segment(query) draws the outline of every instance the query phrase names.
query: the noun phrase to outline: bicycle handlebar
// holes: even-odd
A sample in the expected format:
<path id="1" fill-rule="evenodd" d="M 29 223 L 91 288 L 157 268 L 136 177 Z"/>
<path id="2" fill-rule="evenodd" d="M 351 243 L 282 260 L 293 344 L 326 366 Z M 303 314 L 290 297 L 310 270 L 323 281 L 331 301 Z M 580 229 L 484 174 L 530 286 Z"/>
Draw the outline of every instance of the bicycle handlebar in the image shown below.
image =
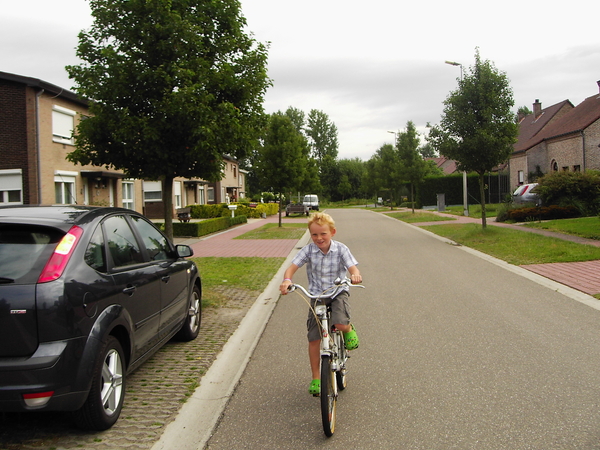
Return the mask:
<path id="1" fill-rule="evenodd" d="M 333 288 L 328 289 L 319 295 L 313 295 L 308 292 L 304 287 L 298 284 L 292 284 L 288 287 L 288 291 L 292 293 L 295 289 L 299 289 L 309 298 L 314 299 L 329 298 L 333 297 L 338 294 L 342 286 L 355 287 L 365 288 L 365 286 L 360 284 L 352 284 L 350 279 L 347 277 L 342 278 L 337 278 L 334 282 L 334 290 L 332 294 L 324 295 Z"/>

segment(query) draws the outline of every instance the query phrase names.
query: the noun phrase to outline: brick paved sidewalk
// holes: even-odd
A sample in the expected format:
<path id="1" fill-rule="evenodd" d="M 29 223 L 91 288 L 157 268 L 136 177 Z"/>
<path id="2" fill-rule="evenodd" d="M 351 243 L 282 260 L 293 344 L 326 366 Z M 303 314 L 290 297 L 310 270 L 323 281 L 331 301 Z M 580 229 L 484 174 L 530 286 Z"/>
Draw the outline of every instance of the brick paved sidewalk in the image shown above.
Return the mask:
<path id="1" fill-rule="evenodd" d="M 248 223 L 233 228 L 220 233 L 208 236 L 204 238 L 188 239 L 177 239 L 176 243 L 183 243 L 191 246 L 194 251 L 194 257 L 207 257 L 211 256 L 222 257 L 287 257 L 290 252 L 299 241 L 295 239 L 234 239 L 246 233 L 270 223 L 278 223 L 278 216 L 272 216 L 266 219 L 249 219 Z M 298 219 L 285 219 L 282 223 L 306 223 L 306 218 L 300 218 Z"/>

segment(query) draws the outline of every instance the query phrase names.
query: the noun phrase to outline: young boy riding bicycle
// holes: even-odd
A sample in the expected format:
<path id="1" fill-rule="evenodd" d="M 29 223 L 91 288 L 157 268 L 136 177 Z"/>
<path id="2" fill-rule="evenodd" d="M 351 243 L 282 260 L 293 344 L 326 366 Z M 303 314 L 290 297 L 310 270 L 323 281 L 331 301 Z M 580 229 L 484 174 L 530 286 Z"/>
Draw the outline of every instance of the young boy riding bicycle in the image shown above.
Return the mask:
<path id="1" fill-rule="evenodd" d="M 351 283 L 356 284 L 363 282 L 357 266 L 358 263 L 346 245 L 332 239 L 336 232 L 335 223 L 330 215 L 323 213 L 313 213 L 308 220 L 308 226 L 312 242 L 301 249 L 285 272 L 283 281 L 280 286 L 281 295 L 287 295 L 289 287 L 292 283 L 292 277 L 299 268 L 306 264 L 309 286 L 309 292 L 315 296 L 334 286 L 335 279 L 345 277 L 347 270 L 350 274 Z M 348 287 L 346 287 L 335 297 L 324 303 L 331 305 L 332 313 L 332 322 L 336 328 L 344 333 L 344 339 L 348 350 L 356 349 L 359 344 L 358 337 L 354 328 L 350 321 L 350 309 L 348 301 Z M 307 324 L 309 345 L 309 357 L 312 375 L 312 381 L 309 388 L 309 394 L 316 395 L 320 393 L 320 340 L 321 334 L 312 311 L 309 311 Z"/>

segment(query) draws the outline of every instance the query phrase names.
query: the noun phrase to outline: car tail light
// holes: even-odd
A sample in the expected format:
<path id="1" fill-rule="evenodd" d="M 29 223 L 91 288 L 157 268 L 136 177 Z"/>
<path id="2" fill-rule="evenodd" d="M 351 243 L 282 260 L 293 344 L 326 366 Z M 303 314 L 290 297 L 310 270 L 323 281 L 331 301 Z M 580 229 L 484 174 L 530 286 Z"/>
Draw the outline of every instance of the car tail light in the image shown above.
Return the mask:
<path id="1" fill-rule="evenodd" d="M 44 406 L 50 399 L 54 393 L 54 391 L 50 391 L 46 392 L 26 394 L 23 394 L 23 398 L 25 402 L 28 407 L 37 407 Z"/>
<path id="2" fill-rule="evenodd" d="M 81 228 L 77 226 L 73 226 L 65 236 L 61 240 L 56 247 L 52 255 L 46 264 L 38 280 L 38 283 L 50 282 L 59 278 L 62 274 L 72 254 L 77 243 L 83 232 Z"/>

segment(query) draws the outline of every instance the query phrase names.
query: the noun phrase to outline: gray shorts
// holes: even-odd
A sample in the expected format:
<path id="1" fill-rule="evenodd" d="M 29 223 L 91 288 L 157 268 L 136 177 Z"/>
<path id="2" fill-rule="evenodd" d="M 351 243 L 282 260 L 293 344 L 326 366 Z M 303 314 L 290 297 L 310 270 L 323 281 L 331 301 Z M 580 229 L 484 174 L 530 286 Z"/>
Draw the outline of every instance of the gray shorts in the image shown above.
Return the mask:
<path id="1" fill-rule="evenodd" d="M 348 301 L 349 297 L 349 293 L 347 291 L 343 291 L 334 298 L 332 299 L 326 299 L 324 303 L 331 305 L 331 321 L 330 325 L 339 324 L 346 325 L 350 324 L 350 306 Z M 307 327 L 308 331 L 307 336 L 309 341 L 321 340 L 321 332 L 319 327 L 318 327 L 312 310 L 309 310 L 307 322 Z M 312 303 L 314 307 L 314 299 Z"/>

